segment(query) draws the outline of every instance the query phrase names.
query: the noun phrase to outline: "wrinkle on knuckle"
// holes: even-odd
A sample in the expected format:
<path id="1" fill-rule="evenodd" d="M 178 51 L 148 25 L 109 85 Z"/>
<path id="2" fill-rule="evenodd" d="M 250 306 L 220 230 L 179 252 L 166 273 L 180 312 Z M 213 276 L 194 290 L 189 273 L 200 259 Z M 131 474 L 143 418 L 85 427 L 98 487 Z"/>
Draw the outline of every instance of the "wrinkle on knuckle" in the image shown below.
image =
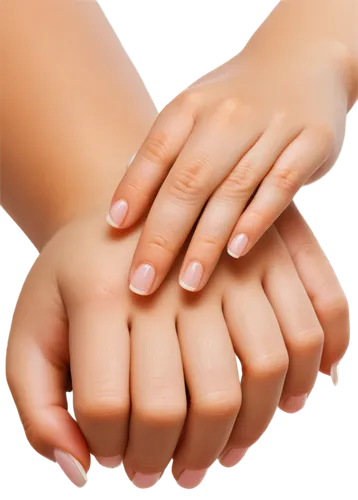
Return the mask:
<path id="1" fill-rule="evenodd" d="M 151 236 L 148 242 L 148 248 L 154 249 L 155 251 L 159 251 L 168 255 L 171 257 L 175 257 L 175 247 L 173 241 L 175 241 L 172 235 L 167 235 L 156 233 Z"/>
<path id="2" fill-rule="evenodd" d="M 323 315 L 327 317 L 340 319 L 345 320 L 349 318 L 349 304 L 344 292 L 340 290 L 336 291 L 332 289 L 330 292 L 321 292 L 316 300 L 316 307 L 320 310 Z"/>
<path id="3" fill-rule="evenodd" d="M 167 134 L 161 131 L 157 131 L 151 133 L 148 137 L 145 143 L 145 146 L 143 150 L 143 154 L 144 158 L 152 162 L 162 164 L 167 159 L 169 148 L 168 143 L 168 139 Z"/>
<path id="4" fill-rule="evenodd" d="M 258 183 L 257 175 L 253 163 L 246 161 L 241 163 L 231 172 L 222 185 L 222 190 L 225 195 L 230 198 L 239 199 L 244 199 L 248 198 L 256 187 Z"/>
<path id="5" fill-rule="evenodd" d="M 292 196 L 296 193 L 300 186 L 299 180 L 298 169 L 299 168 L 293 165 L 287 165 L 289 166 L 282 167 L 273 173 L 273 178 L 275 186 L 281 191 L 287 195 Z"/>
<path id="6" fill-rule="evenodd" d="M 205 154 L 190 161 L 173 173 L 173 178 L 169 190 L 171 195 L 176 199 L 187 202 L 195 202 L 205 193 L 206 189 L 205 185 L 208 175 L 211 170 L 211 161 Z"/>

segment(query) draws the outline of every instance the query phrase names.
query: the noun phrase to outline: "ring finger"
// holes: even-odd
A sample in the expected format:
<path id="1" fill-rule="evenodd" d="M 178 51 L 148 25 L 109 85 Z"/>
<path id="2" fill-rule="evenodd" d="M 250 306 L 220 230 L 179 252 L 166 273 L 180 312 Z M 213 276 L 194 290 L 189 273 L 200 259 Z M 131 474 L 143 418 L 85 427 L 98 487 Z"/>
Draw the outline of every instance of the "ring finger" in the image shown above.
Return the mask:
<path id="1" fill-rule="evenodd" d="M 281 395 L 288 366 L 288 354 L 275 315 L 260 284 L 255 282 L 244 288 L 242 292 L 236 289 L 234 294 L 229 292 L 228 296 L 224 298 L 224 312 L 235 351 L 241 362 L 243 375 L 241 380 L 242 394 L 242 406 L 228 443 L 220 456 L 220 463 L 228 468 L 239 462 L 251 445 L 255 443 L 267 428 L 277 408 Z"/>
<path id="2" fill-rule="evenodd" d="M 179 485 L 185 488 L 194 488 L 201 482 L 210 466 L 218 457 L 225 445 L 229 437 L 241 404 L 241 392 L 235 356 L 220 305 L 211 307 L 211 313 L 195 302 L 194 307 L 180 314 L 178 321 L 178 330 L 185 374 L 190 400 L 187 421 L 177 449 L 174 456 L 173 469 L 173 474 Z"/>

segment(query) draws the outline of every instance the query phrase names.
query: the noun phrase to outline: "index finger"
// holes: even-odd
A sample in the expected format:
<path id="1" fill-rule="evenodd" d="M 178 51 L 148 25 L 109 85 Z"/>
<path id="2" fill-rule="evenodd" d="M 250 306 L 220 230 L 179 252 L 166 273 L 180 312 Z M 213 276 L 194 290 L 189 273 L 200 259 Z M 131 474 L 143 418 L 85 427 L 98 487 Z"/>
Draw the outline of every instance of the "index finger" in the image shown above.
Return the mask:
<path id="1" fill-rule="evenodd" d="M 155 196 L 191 132 L 194 122 L 193 113 L 191 113 L 187 106 L 183 105 L 181 100 L 177 99 L 171 103 L 160 113 L 146 138 L 137 153 L 131 158 L 130 165 L 115 191 L 107 218 L 107 222 L 113 227 L 122 229 L 130 227 L 139 220 L 152 203 Z"/>

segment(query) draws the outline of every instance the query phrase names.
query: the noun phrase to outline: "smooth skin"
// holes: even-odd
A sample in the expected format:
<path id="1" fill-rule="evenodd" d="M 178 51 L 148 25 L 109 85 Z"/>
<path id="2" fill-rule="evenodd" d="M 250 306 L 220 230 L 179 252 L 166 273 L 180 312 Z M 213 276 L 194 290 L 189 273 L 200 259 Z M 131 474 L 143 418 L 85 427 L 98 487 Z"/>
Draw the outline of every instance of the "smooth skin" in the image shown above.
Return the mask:
<path id="1" fill-rule="evenodd" d="M 288 246 L 273 226 L 250 253 L 237 263 L 224 254 L 209 285 L 198 295 L 188 294 L 177 286 L 178 267 L 173 269 L 158 293 L 150 297 L 138 297 L 129 291 L 125 280 L 140 230 L 127 231 L 120 239 L 104 220 L 104 209 L 86 217 L 79 217 L 63 227 L 44 248 L 25 282 L 15 313 L 9 341 L 7 360 L 7 378 L 29 441 L 37 451 L 53 461 L 62 452 L 74 457 L 88 472 L 91 452 L 103 465 L 119 465 L 122 459 L 128 476 L 136 486 L 143 488 L 155 485 L 173 457 L 173 475 L 181 487 L 192 488 L 199 484 L 212 463 L 219 457 L 223 465 L 234 466 L 246 450 L 255 443 L 266 429 L 278 406 L 290 413 L 302 408 L 314 385 L 319 368 L 326 374 L 343 355 L 348 345 L 349 326 L 346 301 L 335 276 L 312 234 L 295 208 L 291 207 L 280 224 L 282 233 L 289 241 Z M 69 383 L 69 372 L 73 390 L 76 421 L 67 412 L 65 393 Z M 73 467 L 66 473 L 80 487 L 81 478 Z M 241 363 L 243 374 L 240 382 L 235 356 Z M 291 236 L 290 232 L 294 226 L 300 229 Z"/>
<path id="2" fill-rule="evenodd" d="M 132 291 L 141 294 L 151 294 L 159 287 L 193 228 L 194 232 L 182 265 L 179 279 L 181 286 L 190 291 L 200 291 L 207 283 L 225 246 L 232 257 L 237 258 L 246 254 L 289 204 L 301 186 L 323 176 L 334 164 L 342 147 L 347 113 L 358 97 L 358 4 L 356 0 L 283 0 L 277 6 L 241 52 L 228 62 L 197 81 L 167 105 L 159 115 L 114 194 L 109 214 L 109 222 L 116 227 L 128 228 L 151 208 L 134 256 L 129 276 Z"/>
<path id="3" fill-rule="evenodd" d="M 173 269 L 160 292 L 152 297 L 138 297 L 130 293 L 125 280 L 141 228 L 118 234 L 104 222 L 106 201 L 132 152 L 138 148 L 156 117 L 156 111 L 142 83 L 98 6 L 94 2 L 1 0 L 0 4 L 2 88 L 1 94 L 2 164 L 1 201 L 6 209 L 41 252 L 26 281 L 16 309 L 9 342 L 7 362 L 8 381 L 29 441 L 39 453 L 57 462 L 77 486 L 84 486 L 92 452 L 103 466 L 117 466 L 123 458 L 128 475 L 139 488 L 153 485 L 174 454 L 173 472 L 181 487 L 194 487 L 201 481 L 205 469 L 218 457 L 227 466 L 235 464 L 266 428 L 278 404 L 289 413 L 301 409 L 319 371 L 329 374 L 343 356 L 349 341 L 348 304 L 330 265 L 297 210 L 291 206 L 250 255 L 238 264 L 224 256 L 211 285 L 198 296 L 189 296 L 176 285 L 179 268 Z M 65 394 L 73 387 L 77 422 L 67 412 Z M 239 382 L 235 354 L 243 365 L 244 378 Z M 281 286 L 292 288 L 296 295 L 282 297 Z M 237 318 L 238 297 L 248 305 Z M 252 333 L 248 311 L 257 322 L 257 332 Z M 61 61 L 62 79 L 59 83 L 56 62 Z M 292 320 L 288 321 L 283 308 L 292 308 Z M 183 386 L 186 381 L 190 398 L 189 406 Z M 41 49 L 44 35 L 47 41 L 45 53 Z M 13 81 L 27 81 L 28 85 L 13 85 Z M 263 313 L 253 310 L 256 300 Z"/>

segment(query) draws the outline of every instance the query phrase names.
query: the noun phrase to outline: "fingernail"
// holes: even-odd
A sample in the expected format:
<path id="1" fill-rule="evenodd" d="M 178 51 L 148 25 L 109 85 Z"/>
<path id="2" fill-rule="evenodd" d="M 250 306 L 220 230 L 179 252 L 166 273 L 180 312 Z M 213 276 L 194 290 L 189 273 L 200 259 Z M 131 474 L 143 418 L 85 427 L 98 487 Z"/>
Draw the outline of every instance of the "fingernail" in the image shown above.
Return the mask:
<path id="1" fill-rule="evenodd" d="M 132 276 L 131 281 L 129 287 L 134 293 L 141 295 L 146 295 L 149 291 L 153 283 L 155 276 L 155 271 L 152 265 L 146 264 L 141 264 L 136 270 Z"/>
<path id="2" fill-rule="evenodd" d="M 332 365 L 330 373 L 331 378 L 334 386 L 337 386 L 339 381 L 339 363 L 336 363 Z"/>
<path id="3" fill-rule="evenodd" d="M 184 470 L 180 475 L 177 480 L 178 485 L 182 487 L 187 489 L 191 489 L 196 487 L 201 483 L 205 476 L 208 470 L 209 469 L 202 469 L 200 470 Z"/>
<path id="4" fill-rule="evenodd" d="M 54 452 L 54 457 L 56 461 L 63 471 L 73 484 L 79 487 L 83 487 L 87 482 L 87 476 L 85 471 L 82 465 L 71 455 L 60 450 L 56 449 Z"/>
<path id="5" fill-rule="evenodd" d="M 145 474 L 135 473 L 135 474 L 132 480 L 133 484 L 137 487 L 143 489 L 149 488 L 153 486 L 159 481 L 161 474 Z"/>
<path id="6" fill-rule="evenodd" d="M 288 413 L 295 413 L 299 411 L 305 406 L 307 399 L 308 395 L 306 394 L 298 397 L 290 397 L 280 403 L 280 408 L 284 411 Z"/>
<path id="7" fill-rule="evenodd" d="M 121 454 L 116 456 L 110 457 L 96 457 L 96 458 L 100 465 L 107 468 L 115 468 L 120 466 L 122 462 L 122 458 Z"/>
<path id="8" fill-rule="evenodd" d="M 235 258 L 239 258 L 242 254 L 246 247 L 248 242 L 248 237 L 244 234 L 239 234 L 232 240 L 228 247 L 228 251 L 229 255 Z"/>
<path id="9" fill-rule="evenodd" d="M 221 458 L 219 460 L 222 465 L 226 467 L 232 467 L 238 464 L 243 458 L 246 454 L 248 450 L 248 448 L 235 448 L 230 450 Z"/>
<path id="10" fill-rule="evenodd" d="M 201 263 L 197 261 L 192 261 L 187 267 L 180 281 L 180 285 L 185 289 L 189 291 L 195 291 L 198 287 L 200 283 L 203 273 L 203 267 Z"/>
<path id="11" fill-rule="evenodd" d="M 128 210 L 128 206 L 127 202 L 123 200 L 119 200 L 114 203 L 110 208 L 109 213 L 106 218 L 108 224 L 115 228 L 120 228 L 123 222 Z"/>

